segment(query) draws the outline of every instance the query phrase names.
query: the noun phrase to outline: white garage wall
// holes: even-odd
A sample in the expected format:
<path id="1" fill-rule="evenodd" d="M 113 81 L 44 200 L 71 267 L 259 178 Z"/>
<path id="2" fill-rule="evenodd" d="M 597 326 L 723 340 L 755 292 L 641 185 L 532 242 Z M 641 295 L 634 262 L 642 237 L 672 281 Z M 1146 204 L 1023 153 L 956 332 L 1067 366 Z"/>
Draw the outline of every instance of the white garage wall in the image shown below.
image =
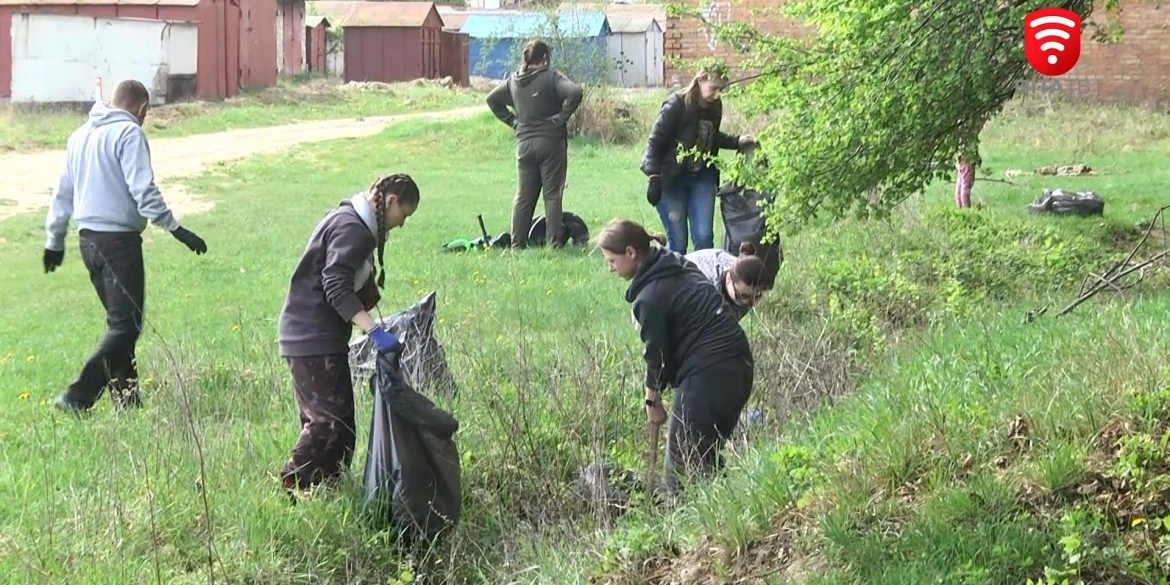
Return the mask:
<path id="1" fill-rule="evenodd" d="M 104 98 L 108 99 L 115 85 L 123 79 L 136 79 L 144 83 L 152 94 L 152 102 L 161 103 L 165 98 L 168 75 L 194 75 L 197 68 L 197 23 L 174 23 L 147 19 L 103 18 L 78 15 L 14 14 L 12 21 L 12 102 L 83 102 L 93 100 L 95 77 L 102 77 Z"/>

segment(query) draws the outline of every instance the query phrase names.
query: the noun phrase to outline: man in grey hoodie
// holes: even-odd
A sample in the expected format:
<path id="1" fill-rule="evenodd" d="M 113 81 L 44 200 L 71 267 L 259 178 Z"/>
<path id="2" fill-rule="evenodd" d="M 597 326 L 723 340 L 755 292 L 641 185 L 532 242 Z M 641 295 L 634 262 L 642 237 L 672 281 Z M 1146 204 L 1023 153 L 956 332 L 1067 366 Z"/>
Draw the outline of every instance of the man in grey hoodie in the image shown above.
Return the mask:
<path id="1" fill-rule="evenodd" d="M 513 248 L 526 246 L 538 196 L 543 192 L 547 225 L 546 240 L 550 246 L 560 246 L 563 232 L 562 196 L 567 173 L 567 123 L 584 98 L 581 88 L 562 73 L 549 69 L 550 49 L 544 41 L 534 40 L 525 46 L 521 69 L 491 91 L 485 100 L 495 116 L 514 130 L 517 140 L 518 189 L 513 203 L 511 241 Z"/>
<path id="2" fill-rule="evenodd" d="M 167 231 L 198 255 L 206 252 L 207 246 L 199 237 L 179 225 L 155 184 L 147 139 L 141 127 L 149 108 L 149 95 L 142 83 L 128 79 L 116 86 L 110 106 L 96 101 L 89 114 L 89 119 L 70 135 L 57 187 L 51 201 L 46 220 L 47 239 L 43 257 L 45 273 L 52 272 L 63 263 L 65 239 L 71 217 L 77 221 L 81 257 L 107 316 L 107 331 L 75 380 L 56 401 L 56 407 L 66 411 L 80 411 L 90 409 L 108 385 L 115 407 L 139 406 L 134 350 L 141 330 L 144 299 L 144 272 L 141 235 L 148 221 Z"/>

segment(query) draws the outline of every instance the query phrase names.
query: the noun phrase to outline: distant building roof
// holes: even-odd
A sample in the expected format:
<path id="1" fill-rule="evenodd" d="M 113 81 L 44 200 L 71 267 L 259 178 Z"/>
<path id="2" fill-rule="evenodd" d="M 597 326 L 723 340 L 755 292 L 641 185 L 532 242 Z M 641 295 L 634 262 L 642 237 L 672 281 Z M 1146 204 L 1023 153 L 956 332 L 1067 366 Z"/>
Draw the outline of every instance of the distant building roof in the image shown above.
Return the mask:
<path id="1" fill-rule="evenodd" d="M 647 16 L 655 18 L 658 22 L 661 28 L 665 29 L 667 25 L 667 12 L 665 6 L 660 4 L 628 4 L 610 3 L 582 0 L 566 0 L 560 4 L 559 10 L 568 11 L 604 12 L 611 21 L 621 17 L 628 17 Z"/>
<path id="2" fill-rule="evenodd" d="M 316 15 L 306 15 L 304 18 L 304 23 L 307 28 L 315 28 L 321 24 L 324 23 L 327 29 L 331 25 L 328 19 L 325 15 L 318 14 Z"/>
<path id="3" fill-rule="evenodd" d="M 643 33 L 653 28 L 662 29 L 661 25 L 657 23 L 656 19 L 651 16 L 610 16 L 609 21 L 611 31 L 616 34 L 631 33 Z"/>
<path id="4" fill-rule="evenodd" d="M 416 28 L 424 25 L 432 12 L 436 12 L 434 2 L 355 2 L 339 25 L 344 28 L 369 27 L 395 27 Z"/>
<path id="5" fill-rule="evenodd" d="M 527 12 L 469 14 L 460 31 L 474 38 L 509 38 L 537 36 L 545 32 L 549 23 L 546 15 L 542 13 Z M 597 12 L 563 12 L 558 15 L 557 27 L 564 36 L 583 38 L 602 36 L 608 31 L 609 25 L 605 14 Z"/>
<path id="6" fill-rule="evenodd" d="M 197 6 L 200 0 L 0 0 L 0 6 L 32 6 L 63 5 L 67 6 L 86 5 L 151 6 Z"/>

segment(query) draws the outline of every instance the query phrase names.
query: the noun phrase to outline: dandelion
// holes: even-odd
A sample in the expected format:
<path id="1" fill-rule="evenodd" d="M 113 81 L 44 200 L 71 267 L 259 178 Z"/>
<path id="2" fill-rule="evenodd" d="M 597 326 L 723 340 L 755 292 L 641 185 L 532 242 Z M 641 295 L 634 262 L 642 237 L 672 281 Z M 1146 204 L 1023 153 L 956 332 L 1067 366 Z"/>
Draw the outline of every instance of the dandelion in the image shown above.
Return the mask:
<path id="1" fill-rule="evenodd" d="M 147 376 L 141 380 L 142 385 L 145 386 L 149 386 L 152 382 L 153 381 L 151 377 Z"/>
<path id="2" fill-rule="evenodd" d="M 1132 520 L 1131 525 L 1131 527 L 1136 527 L 1145 522 L 1145 519 L 1141 517 L 1136 517 Z"/>
<path id="3" fill-rule="evenodd" d="M 445 318 L 440 317 L 438 321 L 439 324 L 445 324 L 446 321 Z"/>
<path id="4" fill-rule="evenodd" d="M 29 399 L 30 395 L 30 393 L 28 392 L 24 392 L 19 395 L 19 400 L 20 400 L 24 401 Z"/>
<path id="5" fill-rule="evenodd" d="M 30 363 L 35 361 L 36 357 L 35 356 L 31 354 L 27 356 L 26 361 Z"/>
<path id="6" fill-rule="evenodd" d="M 47 406 L 48 402 L 47 399 L 43 398 L 40 401 L 40 406 Z"/>
<path id="7" fill-rule="evenodd" d="M 553 288 L 552 290 L 551 288 L 546 291 L 546 296 L 551 296 L 553 293 Z"/>
<path id="8" fill-rule="evenodd" d="M 241 329 L 240 328 L 239 324 L 233 324 L 231 328 L 231 331 L 233 332 L 237 332 Z"/>

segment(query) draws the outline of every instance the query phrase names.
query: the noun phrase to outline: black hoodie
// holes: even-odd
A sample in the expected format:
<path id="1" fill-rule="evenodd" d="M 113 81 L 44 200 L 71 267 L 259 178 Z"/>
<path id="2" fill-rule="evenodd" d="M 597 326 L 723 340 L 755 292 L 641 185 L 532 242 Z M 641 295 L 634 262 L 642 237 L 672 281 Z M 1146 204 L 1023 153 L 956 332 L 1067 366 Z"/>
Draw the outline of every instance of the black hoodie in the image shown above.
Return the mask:
<path id="1" fill-rule="evenodd" d="M 582 88 L 562 73 L 550 70 L 547 66 L 530 67 L 526 72 L 516 72 L 490 92 L 485 101 L 496 117 L 515 130 L 516 137 L 521 140 L 532 137 L 553 138 L 567 138 L 567 121 L 579 106 L 583 98 Z M 515 110 L 515 114 L 508 110 L 509 105 Z"/>
<path id="2" fill-rule="evenodd" d="M 632 305 L 632 314 L 644 344 L 644 356 L 647 366 L 645 387 L 661 391 L 669 384 L 678 387 L 682 380 L 713 364 L 738 356 L 751 358 L 750 346 L 745 333 L 728 310 L 717 288 L 713 287 L 699 269 L 680 255 L 667 249 L 657 248 L 635 274 L 624 297 Z"/>

